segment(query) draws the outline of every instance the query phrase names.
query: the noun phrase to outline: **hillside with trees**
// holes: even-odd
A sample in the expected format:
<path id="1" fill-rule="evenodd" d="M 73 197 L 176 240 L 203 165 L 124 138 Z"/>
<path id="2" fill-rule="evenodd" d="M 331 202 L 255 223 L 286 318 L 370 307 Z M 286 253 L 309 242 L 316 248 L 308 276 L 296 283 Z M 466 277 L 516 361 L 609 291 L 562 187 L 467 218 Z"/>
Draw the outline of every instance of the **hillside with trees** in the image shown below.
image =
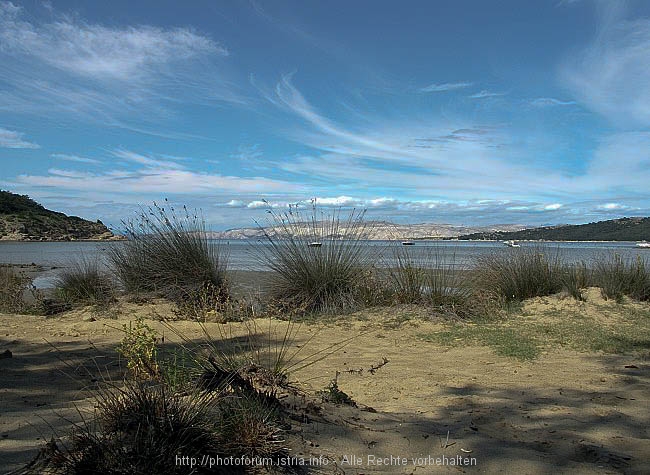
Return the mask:
<path id="1" fill-rule="evenodd" d="M 645 240 L 650 241 L 650 217 L 628 217 L 579 225 L 564 225 L 534 228 L 527 229 L 511 232 L 483 232 L 463 235 L 458 238 L 464 240 L 537 240 L 560 241 L 641 241 Z"/>
<path id="2" fill-rule="evenodd" d="M 110 230 L 99 220 L 93 222 L 74 216 L 68 216 L 62 213 L 49 210 L 27 196 L 0 190 L 0 240 L 35 241 L 103 240 L 116 238 Z"/>

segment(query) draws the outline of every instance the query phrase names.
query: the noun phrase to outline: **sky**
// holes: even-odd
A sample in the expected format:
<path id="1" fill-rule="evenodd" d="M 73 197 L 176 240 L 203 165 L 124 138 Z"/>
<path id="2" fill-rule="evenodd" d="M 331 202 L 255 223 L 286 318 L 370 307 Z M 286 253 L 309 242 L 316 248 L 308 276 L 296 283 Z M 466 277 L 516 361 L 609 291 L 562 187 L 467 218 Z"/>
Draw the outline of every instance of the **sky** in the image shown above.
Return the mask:
<path id="1" fill-rule="evenodd" d="M 270 207 L 284 211 L 290 202 L 308 206 L 313 198 L 322 209 L 367 209 L 367 217 L 402 223 L 445 223 L 471 225 L 515 223 L 533 225 L 590 222 L 622 216 L 650 216 L 650 2 L 576 0 L 522 1 L 283 1 L 57 1 L 0 1 L 0 188 L 29 195 L 49 208 L 118 226 L 141 206 L 164 200 L 201 209 L 209 227 L 216 230 L 255 225 Z"/>

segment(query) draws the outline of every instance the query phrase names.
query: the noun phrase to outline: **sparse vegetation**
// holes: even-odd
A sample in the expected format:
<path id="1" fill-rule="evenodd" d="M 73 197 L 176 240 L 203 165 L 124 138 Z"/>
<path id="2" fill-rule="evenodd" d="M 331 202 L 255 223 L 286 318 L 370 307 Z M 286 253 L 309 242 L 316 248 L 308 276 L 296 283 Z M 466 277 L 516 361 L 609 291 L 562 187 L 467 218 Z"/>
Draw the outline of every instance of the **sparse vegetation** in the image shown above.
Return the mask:
<path id="1" fill-rule="evenodd" d="M 261 262 L 274 272 L 270 284 L 270 296 L 273 301 L 289 309 L 311 312 L 331 312 L 355 309 L 363 304 L 362 288 L 368 271 L 373 265 L 375 260 L 372 248 L 363 241 L 369 237 L 363 212 L 351 211 L 347 217 L 342 217 L 340 209 L 329 215 L 317 209 L 315 203 L 309 216 L 293 206 L 285 214 L 270 210 L 272 228 L 263 228 L 266 242 L 257 246 L 258 257 Z"/>
<path id="2" fill-rule="evenodd" d="M 357 407 L 356 403 L 349 395 L 339 388 L 338 383 L 338 379 L 339 373 L 337 372 L 334 379 L 331 380 L 327 387 L 323 390 L 316 392 L 321 398 L 323 402 L 327 402 L 335 404 L 340 404 L 352 406 Z"/>
<path id="3" fill-rule="evenodd" d="M 500 355 L 522 360 L 533 360 L 545 349 L 555 347 L 564 347 L 580 351 L 586 351 L 610 353 L 625 353 L 650 348 L 650 328 L 647 323 L 649 315 L 647 311 L 641 312 L 630 308 L 616 325 L 603 325 L 577 312 L 568 313 L 557 311 L 545 316 L 544 321 L 524 320 L 515 316 L 508 321 L 496 324 L 453 324 L 443 331 L 420 335 L 423 339 L 447 346 L 463 346 L 469 343 L 488 346 Z"/>

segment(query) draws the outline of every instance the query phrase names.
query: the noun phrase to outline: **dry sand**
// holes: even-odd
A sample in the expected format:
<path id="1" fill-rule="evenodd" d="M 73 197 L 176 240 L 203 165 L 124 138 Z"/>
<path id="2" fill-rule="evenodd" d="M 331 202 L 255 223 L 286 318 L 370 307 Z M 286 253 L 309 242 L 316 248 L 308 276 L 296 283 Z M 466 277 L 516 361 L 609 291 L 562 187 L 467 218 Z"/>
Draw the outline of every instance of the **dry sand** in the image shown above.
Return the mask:
<path id="1" fill-rule="evenodd" d="M 328 464 L 314 469 L 319 473 L 444 473 L 448 472 L 523 473 L 650 473 L 649 403 L 650 397 L 650 367 L 647 349 L 632 355 L 609 355 L 549 349 L 531 363 L 498 356 L 489 348 L 473 346 L 449 349 L 420 339 L 419 334 L 443 330 L 446 325 L 425 320 L 420 309 L 403 307 L 368 311 L 320 325 L 303 323 L 292 346 L 303 346 L 296 361 L 352 337 L 348 344 L 323 360 L 290 375 L 318 408 L 305 416 L 302 423 L 295 422 L 286 437 L 293 456 L 327 460 Z M 115 349 L 122 336 L 121 325 L 138 314 L 154 319 L 150 322 L 165 338 L 163 347 L 178 345 L 179 338 L 155 320 L 158 315 L 171 315 L 169 304 L 121 304 L 117 320 L 94 314 L 88 308 L 52 318 L 0 314 L 0 353 L 9 348 L 14 356 L 0 361 L 0 473 L 18 468 L 32 459 L 42 444 L 54 434 L 62 435 L 80 417 L 76 409 L 93 410 L 89 391 L 97 379 L 120 376 Z M 338 386 L 358 403 L 358 408 L 320 403 L 314 392 L 323 389 L 338 371 Z M 523 310 L 528 319 L 551 308 L 580 305 L 553 297 L 529 302 Z M 581 304 L 584 311 L 602 324 L 615 313 L 594 295 L 595 303 Z M 442 456 L 451 459 L 474 457 L 476 467 L 429 465 Z M 173 326 L 189 339 L 203 339 L 197 323 L 175 322 Z M 213 336 L 223 333 L 244 334 L 241 325 L 206 324 Z M 279 339 L 287 322 L 272 322 Z M 268 329 L 269 320 L 259 320 L 259 330 Z M 388 362 L 371 373 L 386 358 Z M 391 465 L 376 465 L 380 460 Z"/>

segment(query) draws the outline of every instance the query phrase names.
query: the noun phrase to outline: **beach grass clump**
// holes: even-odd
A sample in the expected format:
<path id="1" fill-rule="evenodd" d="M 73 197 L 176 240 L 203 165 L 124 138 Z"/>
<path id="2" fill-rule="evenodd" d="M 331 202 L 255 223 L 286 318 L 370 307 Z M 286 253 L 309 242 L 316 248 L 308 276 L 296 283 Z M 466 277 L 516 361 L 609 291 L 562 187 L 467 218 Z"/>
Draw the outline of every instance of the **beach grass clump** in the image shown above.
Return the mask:
<path id="1" fill-rule="evenodd" d="M 327 213 L 317 209 L 315 203 L 309 215 L 292 206 L 287 212 L 279 213 L 270 208 L 270 227 L 260 227 L 266 239 L 256 247 L 258 260 L 273 272 L 269 284 L 269 296 L 272 302 L 284 308 L 307 313 L 316 312 L 328 313 L 356 309 L 364 304 L 363 289 L 369 269 L 374 265 L 375 257 L 372 247 L 365 242 L 368 237 L 368 228 L 364 219 L 365 213 L 352 210 L 345 217 L 340 209 Z"/>
<path id="2" fill-rule="evenodd" d="M 139 381 L 127 381 L 123 387 L 108 386 L 99 390 L 97 400 L 97 410 L 95 419 L 78 426 L 70 442 L 60 449 L 55 446 L 49 453 L 46 473 L 61 474 L 78 473 L 154 473 L 175 475 L 187 473 L 188 467 L 175 462 L 175 455 L 193 457 L 200 461 L 202 457 L 222 455 L 220 433 L 214 417 L 214 406 L 218 403 L 219 395 L 198 392 L 183 396 L 172 394 L 162 385 L 154 385 Z M 194 473 L 211 473 L 208 467 L 194 467 Z M 35 467 L 35 471 L 26 473 L 45 473 L 44 467 Z"/>
<path id="3" fill-rule="evenodd" d="M 246 456 L 251 457 L 279 457 L 285 452 L 283 434 L 281 427 L 285 425 L 281 407 L 274 398 L 259 392 L 249 391 L 241 394 L 236 397 L 224 398 L 219 407 L 220 440 L 224 451 L 233 456 L 238 457 Z"/>
<path id="4" fill-rule="evenodd" d="M 563 266 L 561 274 L 562 287 L 570 296 L 579 301 L 586 301 L 582 291 L 587 288 L 593 285 L 593 272 L 583 260 L 581 262 L 573 264 L 568 264 Z"/>
<path id="5" fill-rule="evenodd" d="M 389 280 L 395 300 L 400 303 L 422 304 L 439 308 L 459 315 L 469 315 L 471 311 L 472 288 L 463 277 L 456 265 L 455 252 L 448 259 L 438 246 L 427 246 L 414 249 L 400 246 L 394 248 L 392 261 L 389 266 Z"/>
<path id="6" fill-rule="evenodd" d="M 28 306 L 23 294 L 31 288 L 32 280 L 23 273 L 19 273 L 9 266 L 0 266 L 0 312 L 11 313 L 20 313 L 26 310 Z"/>
<path id="7" fill-rule="evenodd" d="M 616 253 L 597 260 L 594 266 L 594 281 L 597 286 L 601 288 L 602 295 L 606 298 L 615 300 L 620 302 L 626 296 L 639 301 L 646 301 L 650 300 L 650 266 L 646 259 L 639 256 L 635 259 L 626 259 Z"/>
<path id="8" fill-rule="evenodd" d="M 55 284 L 56 295 L 63 301 L 70 304 L 78 304 L 106 306 L 112 303 L 116 300 L 116 290 L 114 282 L 107 270 L 102 267 L 102 265 L 98 259 L 93 260 L 82 258 L 63 270 L 57 277 Z"/>
<path id="9" fill-rule="evenodd" d="M 533 297 L 550 295 L 562 291 L 562 262 L 558 253 L 550 255 L 549 251 L 538 247 L 530 248 L 504 249 L 500 252 L 495 252 L 478 258 L 474 273 L 474 286 L 478 289 L 489 292 L 496 296 L 503 298 L 506 302 L 513 301 L 520 301 Z"/>
<path id="10" fill-rule="evenodd" d="M 205 299 L 206 288 L 210 291 L 207 306 L 216 306 L 228 298 L 227 256 L 220 244 L 209 239 L 204 220 L 197 214 L 191 214 L 185 206 L 182 215 L 177 215 L 174 208 L 167 209 L 154 203 L 152 207 L 142 211 L 136 220 L 124 222 L 126 241 L 120 245 L 112 246 L 109 251 L 109 259 L 118 278 L 126 291 L 135 294 L 150 294 L 166 298 L 180 304 L 195 300 L 200 296 Z"/>

